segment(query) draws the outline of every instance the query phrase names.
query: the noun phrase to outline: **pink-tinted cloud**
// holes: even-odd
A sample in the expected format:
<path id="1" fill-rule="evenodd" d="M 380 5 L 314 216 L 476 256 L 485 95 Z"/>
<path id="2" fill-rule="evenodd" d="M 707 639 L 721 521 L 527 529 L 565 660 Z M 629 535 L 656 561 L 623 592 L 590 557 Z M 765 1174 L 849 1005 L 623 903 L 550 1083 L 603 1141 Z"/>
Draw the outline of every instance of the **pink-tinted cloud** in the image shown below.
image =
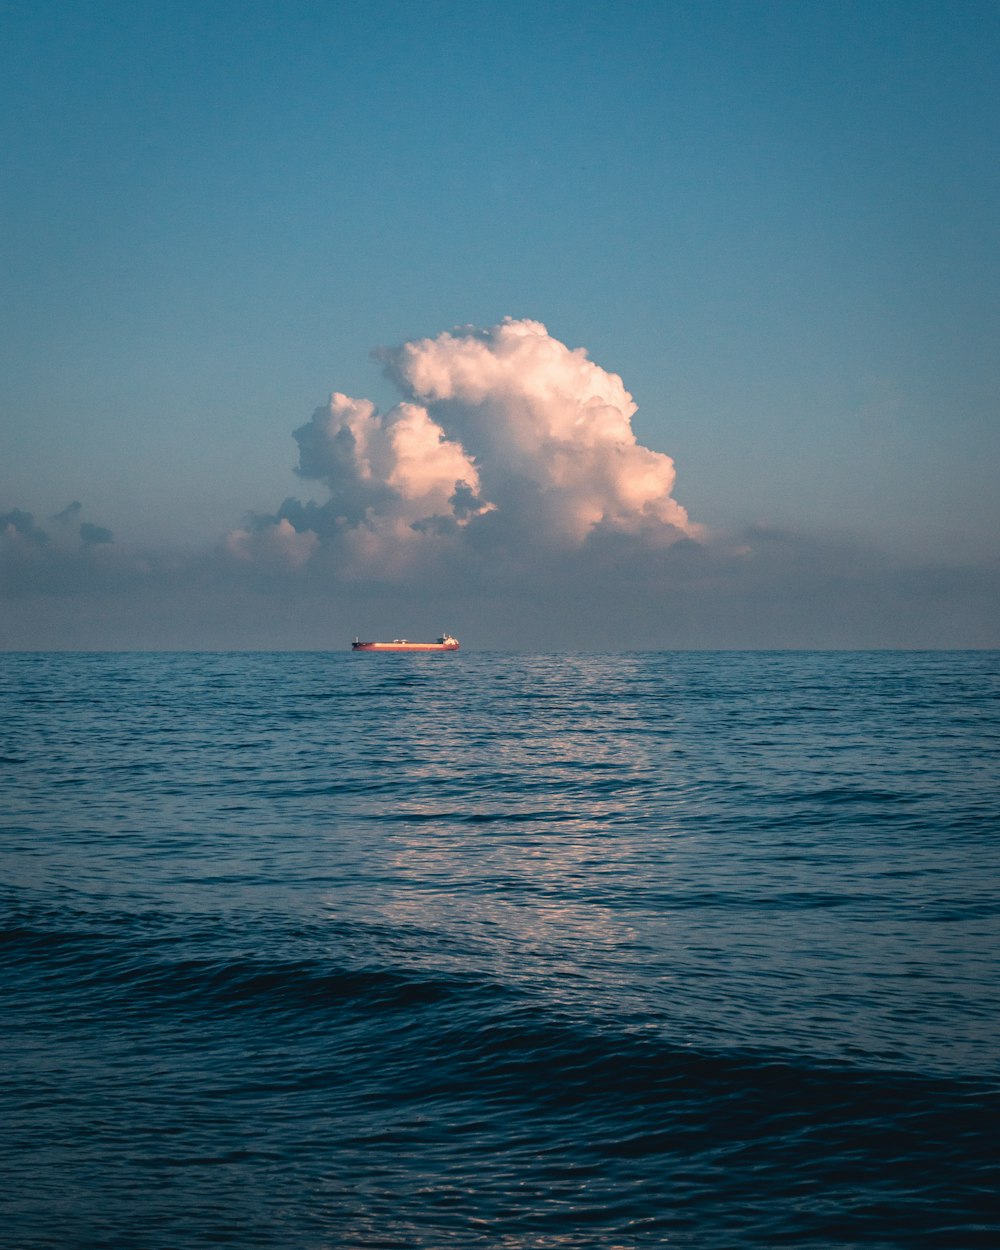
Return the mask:
<path id="1" fill-rule="evenodd" d="M 298 532 L 286 518 L 255 529 L 241 529 L 230 532 L 225 539 L 225 548 L 230 555 L 240 562 L 287 567 L 291 569 L 299 568 L 307 562 L 318 545 L 319 539 L 315 532 L 307 529 Z"/>
<path id="2" fill-rule="evenodd" d="M 672 494 L 676 472 L 671 457 L 638 444 L 630 423 L 637 406 L 618 376 L 592 362 L 583 348 L 571 350 L 537 321 L 508 319 L 488 330 L 465 328 L 378 352 L 386 371 L 405 399 L 381 415 L 370 401 L 336 393 L 295 435 L 300 450 L 299 475 L 326 484 L 330 498 L 319 504 L 288 500 L 276 516 L 230 539 L 234 553 L 245 559 L 274 550 L 277 526 L 289 526 L 297 536 L 310 532 L 342 571 L 392 578 L 441 552 L 501 550 L 507 560 L 530 561 L 537 551 L 575 551 L 604 534 L 630 535 L 642 547 L 664 547 L 702 534 Z M 305 549 L 286 537 L 291 562 L 300 562 Z"/>

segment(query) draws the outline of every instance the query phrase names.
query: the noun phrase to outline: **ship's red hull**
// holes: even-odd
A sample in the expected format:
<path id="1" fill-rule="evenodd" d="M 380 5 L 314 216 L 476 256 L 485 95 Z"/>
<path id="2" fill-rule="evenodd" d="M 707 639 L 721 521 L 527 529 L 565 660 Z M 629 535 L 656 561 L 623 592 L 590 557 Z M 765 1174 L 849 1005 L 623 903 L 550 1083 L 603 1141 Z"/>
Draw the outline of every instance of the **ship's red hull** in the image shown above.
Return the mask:
<path id="1" fill-rule="evenodd" d="M 460 648 L 458 642 L 446 643 L 378 642 L 359 642 L 352 643 L 352 650 L 357 651 L 386 652 L 419 652 L 456 651 Z"/>

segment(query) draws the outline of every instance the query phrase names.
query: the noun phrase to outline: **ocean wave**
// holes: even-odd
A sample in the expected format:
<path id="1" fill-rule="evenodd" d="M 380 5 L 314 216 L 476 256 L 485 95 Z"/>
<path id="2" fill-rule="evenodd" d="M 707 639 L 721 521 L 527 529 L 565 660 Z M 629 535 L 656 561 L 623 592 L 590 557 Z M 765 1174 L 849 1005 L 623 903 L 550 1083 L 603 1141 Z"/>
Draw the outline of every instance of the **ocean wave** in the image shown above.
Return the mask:
<path id="1" fill-rule="evenodd" d="M 166 1250 L 234 1244 L 289 1250 L 395 1245 L 410 1250 L 744 1249 L 788 1245 L 844 1250 L 966 1250 L 999 1244 L 996 904 L 996 656 L 767 655 L 489 656 L 468 651 L 455 663 L 359 664 L 349 655 L 10 656 L 0 665 L 2 926 L 5 1216 L 4 1235 L 17 1250 Z"/>

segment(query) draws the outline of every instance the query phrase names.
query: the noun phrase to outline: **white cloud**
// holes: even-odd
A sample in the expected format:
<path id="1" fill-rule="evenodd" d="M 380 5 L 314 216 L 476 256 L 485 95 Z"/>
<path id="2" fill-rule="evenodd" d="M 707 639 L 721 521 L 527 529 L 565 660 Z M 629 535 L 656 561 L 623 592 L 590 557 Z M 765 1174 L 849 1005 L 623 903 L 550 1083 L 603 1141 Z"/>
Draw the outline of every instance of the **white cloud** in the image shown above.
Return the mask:
<path id="1" fill-rule="evenodd" d="M 702 534 L 672 495 L 675 473 L 671 457 L 638 444 L 630 423 L 637 406 L 619 377 L 592 362 L 584 349 L 570 350 L 537 321 L 508 319 L 488 330 L 460 329 L 377 353 L 405 399 L 381 415 L 370 401 L 335 393 L 295 435 L 300 450 L 299 475 L 325 483 L 330 499 L 317 505 L 288 499 L 272 522 L 287 522 L 298 534 L 309 528 L 342 571 L 392 579 L 443 552 L 501 551 L 505 559 L 530 562 L 538 551 L 574 551 L 603 534 L 629 535 L 644 546 L 661 547 Z M 256 547 L 242 530 L 230 539 L 230 548 L 242 559 L 253 558 Z M 304 548 L 288 545 L 289 563 L 302 563 Z"/>

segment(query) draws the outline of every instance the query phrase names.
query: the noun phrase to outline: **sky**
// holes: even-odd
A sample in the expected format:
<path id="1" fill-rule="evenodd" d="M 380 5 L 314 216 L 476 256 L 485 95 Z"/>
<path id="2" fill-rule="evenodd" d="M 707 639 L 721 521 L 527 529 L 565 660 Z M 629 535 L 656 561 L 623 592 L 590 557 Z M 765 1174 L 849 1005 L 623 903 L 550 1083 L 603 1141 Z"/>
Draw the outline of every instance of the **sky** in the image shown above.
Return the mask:
<path id="1" fill-rule="evenodd" d="M 991 2 L 609 2 L 545 0 L 476 6 L 454 0 L 65 2 L 0 3 L 0 254 L 0 648 L 339 648 L 355 637 L 434 636 L 447 628 L 471 648 L 822 647 L 1000 647 L 1000 367 L 1000 7 Z"/>

